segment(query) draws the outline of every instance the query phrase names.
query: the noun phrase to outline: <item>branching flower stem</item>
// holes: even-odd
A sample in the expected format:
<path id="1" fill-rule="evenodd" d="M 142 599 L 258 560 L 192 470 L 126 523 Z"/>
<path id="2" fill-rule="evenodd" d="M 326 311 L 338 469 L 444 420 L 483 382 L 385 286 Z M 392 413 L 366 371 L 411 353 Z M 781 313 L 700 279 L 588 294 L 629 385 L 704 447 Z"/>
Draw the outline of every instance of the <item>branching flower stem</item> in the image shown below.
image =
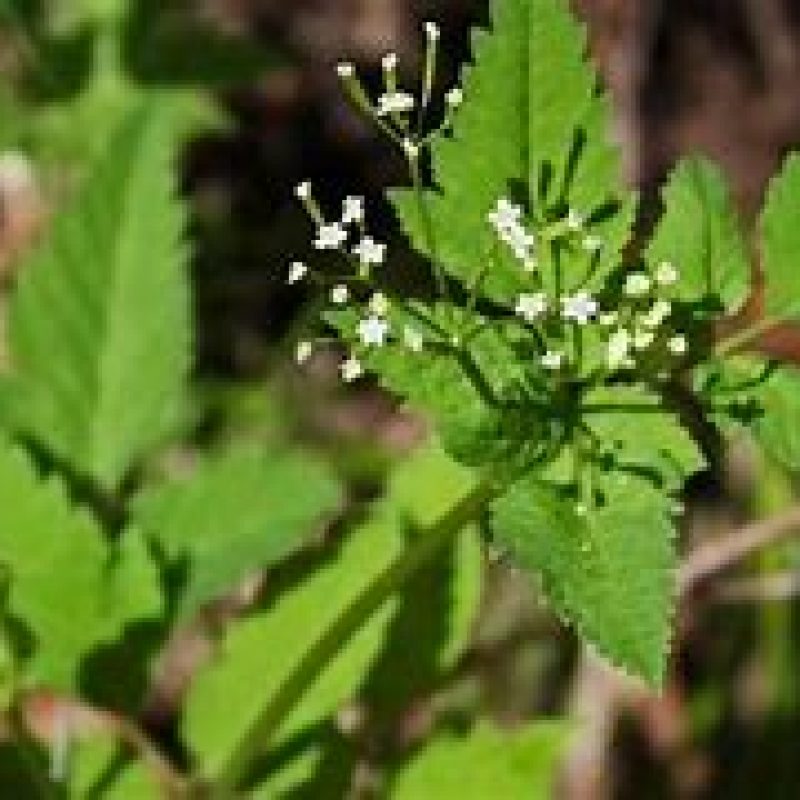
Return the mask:
<path id="1" fill-rule="evenodd" d="M 470 522 L 478 518 L 488 502 L 497 495 L 498 489 L 492 482 L 481 484 L 469 495 L 450 509 L 441 519 L 426 530 L 384 571 L 353 600 L 305 654 L 242 736 L 228 759 L 212 779 L 209 797 L 215 800 L 233 797 L 257 760 L 265 751 L 309 686 L 313 683 L 348 642 L 378 610 Z"/>

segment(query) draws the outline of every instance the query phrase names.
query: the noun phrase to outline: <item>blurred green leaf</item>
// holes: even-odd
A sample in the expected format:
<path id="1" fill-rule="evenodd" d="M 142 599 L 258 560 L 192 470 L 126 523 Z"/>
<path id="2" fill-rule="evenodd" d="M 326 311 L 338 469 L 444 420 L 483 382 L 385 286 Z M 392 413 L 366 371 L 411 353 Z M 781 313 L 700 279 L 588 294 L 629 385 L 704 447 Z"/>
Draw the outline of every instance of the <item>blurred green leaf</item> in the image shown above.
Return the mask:
<path id="1" fill-rule="evenodd" d="M 310 454 L 300 452 L 267 454 L 255 447 L 243 446 L 221 456 L 205 459 L 189 477 L 164 484 L 145 492 L 134 503 L 134 517 L 146 532 L 157 541 L 170 561 L 178 565 L 185 560 L 188 576 L 180 604 L 180 616 L 192 615 L 204 604 L 236 586 L 247 575 L 273 564 L 297 548 L 313 531 L 313 525 L 322 521 L 335 510 L 340 500 L 339 487 L 327 468 Z"/>
<path id="2" fill-rule="evenodd" d="M 276 53 L 244 35 L 235 35 L 199 18 L 191 3 L 181 0 L 140 0 L 131 6 L 124 32 L 124 60 L 132 75 L 142 83 L 155 85 L 188 84 L 216 87 L 254 80 L 280 61 Z"/>
<path id="3" fill-rule="evenodd" d="M 787 158 L 781 170 L 770 182 L 761 219 L 762 247 L 764 278 L 764 315 L 774 321 L 800 319 L 800 272 L 797 268 L 797 254 L 800 250 L 800 228 L 796 220 L 797 210 L 800 205 L 800 154 L 794 153 Z"/>
<path id="4" fill-rule="evenodd" d="M 377 577 L 390 567 L 405 548 L 407 521 L 426 519 L 444 502 L 434 491 L 410 498 L 401 487 L 397 498 L 391 495 L 376 507 L 370 519 L 351 532 L 330 559 L 296 585 L 281 592 L 267 610 L 235 625 L 224 640 L 217 662 L 197 677 L 188 699 L 183 726 L 184 738 L 208 774 L 216 772 L 262 708 L 270 700 L 333 623 Z M 354 696 L 383 644 L 387 628 L 398 609 L 399 599 L 393 595 L 344 647 L 304 695 L 271 744 L 275 748 L 304 729 L 329 717 L 348 699 Z M 452 598 L 464 607 L 449 610 L 452 636 L 440 651 L 441 664 L 451 662 L 463 648 L 476 604 L 479 551 L 473 531 L 466 531 L 459 540 L 457 561 L 461 576 Z M 421 482 L 437 477 L 442 481 L 442 494 L 457 483 L 462 493 L 449 502 L 467 495 L 473 484 L 468 472 L 446 461 L 431 461 L 431 456 L 423 453 L 400 468 L 406 476 L 413 471 Z M 447 478 L 447 463 L 454 472 Z M 398 486 L 408 485 L 401 477 Z"/>
<path id="5" fill-rule="evenodd" d="M 132 114 L 125 122 L 74 209 L 59 218 L 43 246 L 24 265 L 10 308 L 9 337 L 16 378 L 17 425 L 77 469 L 108 487 L 115 487 L 133 465 L 175 430 L 183 413 L 185 384 L 191 360 L 191 321 L 188 279 L 185 273 L 186 247 L 182 241 L 186 213 L 177 195 L 173 158 L 175 154 L 175 122 L 170 105 L 154 103 Z"/>
<path id="6" fill-rule="evenodd" d="M 571 733 L 570 726 L 561 721 L 533 722 L 517 730 L 501 731 L 483 722 L 465 736 L 449 733 L 440 734 L 427 744 L 399 775 L 389 795 L 393 800 L 486 800 L 490 798 L 509 800 L 548 800 L 554 796 L 556 768 Z"/>
<path id="7" fill-rule="evenodd" d="M 42 481 L 21 451 L 0 444 L 0 561 L 8 572 L 9 587 L 5 611 L 32 637 L 33 650 L 26 668 L 31 681 L 62 690 L 77 690 L 81 661 L 99 645 L 117 640 L 128 625 L 141 620 L 160 616 L 161 598 L 157 572 L 140 535 L 134 529 L 126 532 L 117 546 L 109 546 L 89 512 L 72 507 L 61 484 L 54 478 Z M 27 645 L 23 640 L 20 655 L 26 655 Z"/>

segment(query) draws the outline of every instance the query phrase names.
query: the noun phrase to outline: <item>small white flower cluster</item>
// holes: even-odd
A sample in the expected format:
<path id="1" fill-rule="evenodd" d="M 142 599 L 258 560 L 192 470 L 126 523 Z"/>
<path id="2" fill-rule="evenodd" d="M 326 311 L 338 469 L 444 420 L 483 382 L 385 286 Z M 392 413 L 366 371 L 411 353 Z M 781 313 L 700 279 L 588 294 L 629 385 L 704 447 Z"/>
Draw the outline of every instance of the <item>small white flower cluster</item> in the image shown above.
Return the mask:
<path id="1" fill-rule="evenodd" d="M 587 292 L 576 292 L 578 293 L 560 298 L 560 316 L 562 320 L 573 323 L 579 326 L 586 326 L 597 317 L 599 310 L 599 303 Z M 553 303 L 545 292 L 540 292 L 521 294 L 517 297 L 515 312 L 526 324 L 532 324 L 546 317 L 558 304 Z M 540 358 L 541 365 L 546 369 L 554 371 L 559 370 L 564 366 L 567 357 L 561 350 L 548 350 Z"/>
<path id="2" fill-rule="evenodd" d="M 366 285 L 373 266 L 385 263 L 387 246 L 366 234 L 364 198 L 359 196 L 345 197 L 340 220 L 333 222 L 326 222 L 318 205 L 314 199 L 310 183 L 304 182 L 297 187 L 295 193 L 317 224 L 316 237 L 313 244 L 316 249 L 337 251 L 353 263 L 357 273 L 350 282 L 359 286 Z M 341 378 L 348 383 L 358 380 L 364 373 L 363 356 L 369 349 L 382 347 L 393 341 L 400 341 L 409 352 L 420 353 L 424 347 L 424 335 L 411 325 L 397 325 L 402 335 L 393 337 L 393 326 L 390 320 L 391 305 L 387 297 L 379 292 L 372 293 L 365 304 L 360 305 L 354 296 L 354 288 L 345 280 L 339 280 L 330 287 L 329 302 L 339 309 L 350 306 L 359 312 L 352 334 L 354 347 L 340 366 Z M 300 284 L 311 272 L 305 262 L 293 261 L 289 266 L 287 280 L 288 285 Z M 295 359 L 298 364 L 306 363 L 313 356 L 314 346 L 311 341 L 303 340 L 296 345 Z M 351 235 L 351 225 L 357 229 L 359 238 L 356 244 L 346 247 Z"/>
<path id="3" fill-rule="evenodd" d="M 383 75 L 383 90 L 375 102 L 371 100 L 359 79 L 354 65 L 350 62 L 340 62 L 337 66 L 337 72 L 354 104 L 374 119 L 383 132 L 399 145 L 407 158 L 413 162 L 419 157 L 422 148 L 432 140 L 432 135 L 422 136 L 424 117 L 430 104 L 432 90 L 435 82 L 438 48 L 441 32 L 438 24 L 428 21 L 423 26 L 427 43 L 424 70 L 424 81 L 420 98 L 398 86 L 398 73 L 399 57 L 394 51 L 383 56 L 381 63 Z M 454 87 L 445 94 L 446 115 L 442 124 L 433 136 L 449 128 L 452 121 L 451 115 L 464 101 L 462 88 Z M 419 120 L 412 125 L 412 115 L 415 111 L 419 113 Z"/>
<path id="4" fill-rule="evenodd" d="M 487 219 L 500 241 L 509 247 L 517 259 L 522 262 L 525 272 L 534 272 L 537 266 L 536 257 L 537 233 L 529 230 L 523 222 L 524 210 L 522 206 L 514 203 L 506 197 L 500 197 L 494 209 L 487 214 Z M 543 233 L 547 236 L 575 237 L 580 236 L 580 245 L 583 250 L 591 255 L 599 253 L 604 244 L 601 238 L 586 231 L 587 222 L 584 216 L 574 209 L 569 209 L 565 217 Z"/>
<path id="5" fill-rule="evenodd" d="M 679 280 L 679 272 L 671 263 L 665 262 L 657 267 L 654 275 L 641 271 L 630 273 L 626 278 L 623 287 L 623 295 L 627 305 L 623 310 L 606 315 L 601 321 L 610 329 L 607 346 L 606 359 L 608 368 L 613 371 L 621 369 L 633 369 L 636 365 L 636 354 L 650 350 L 657 341 L 664 341 L 667 352 L 675 357 L 683 357 L 688 351 L 688 342 L 685 335 L 676 331 L 660 335 L 662 326 L 669 320 L 673 312 L 672 303 L 667 299 L 658 295 L 659 291 L 667 290 Z"/>
<path id="6" fill-rule="evenodd" d="M 667 352 L 674 357 L 683 357 L 688 351 L 688 342 L 684 334 L 674 331 L 663 334 L 662 327 L 672 316 L 673 308 L 669 300 L 657 295 L 657 289 L 667 289 L 675 284 L 680 274 L 672 264 L 662 263 L 657 269 L 653 278 L 646 272 L 635 272 L 628 275 L 623 286 L 623 298 L 617 310 L 601 314 L 599 302 L 588 292 L 582 291 L 555 299 L 543 291 L 519 294 L 516 299 L 515 313 L 525 324 L 533 325 L 557 314 L 560 320 L 582 327 L 596 321 L 607 331 L 606 348 L 606 365 L 611 372 L 633 369 L 636 365 L 635 354 L 650 350 L 657 341 L 662 341 Z M 541 365 L 547 370 L 560 370 L 568 360 L 566 354 L 560 350 L 547 350 L 540 358 Z"/>
<path id="7" fill-rule="evenodd" d="M 365 233 L 365 215 L 364 198 L 359 196 L 349 196 L 345 198 L 340 219 L 332 222 L 326 221 L 314 199 L 310 182 L 303 182 L 295 190 L 296 196 L 302 201 L 310 215 L 317 225 L 316 237 L 313 242 L 314 248 L 320 251 L 336 251 L 343 252 L 355 228 L 360 239 L 352 246 L 349 253 L 357 258 L 361 268 L 361 274 L 367 275 L 372 267 L 381 265 L 385 262 L 387 246 Z M 294 284 L 302 280 L 308 273 L 307 265 L 294 261 L 290 267 L 288 282 Z"/>

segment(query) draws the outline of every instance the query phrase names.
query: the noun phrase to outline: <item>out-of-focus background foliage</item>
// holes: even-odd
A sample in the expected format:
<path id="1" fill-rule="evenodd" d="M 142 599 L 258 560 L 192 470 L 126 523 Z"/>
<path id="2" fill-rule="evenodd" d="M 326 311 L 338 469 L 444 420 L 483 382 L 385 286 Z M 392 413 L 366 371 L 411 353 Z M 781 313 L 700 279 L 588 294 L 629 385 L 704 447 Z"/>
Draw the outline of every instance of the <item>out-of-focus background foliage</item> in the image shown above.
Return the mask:
<path id="1" fill-rule="evenodd" d="M 395 49 L 410 80 L 418 73 L 421 21 L 434 18 L 442 24 L 445 55 L 444 85 L 467 55 L 469 26 L 486 18 L 486 2 L 475 0 L 190 0 L 175 2 L 105 0 L 0 2 L 0 267 L 5 282 L 13 281 L 15 256 L 34 242 L 52 214 L 66 202 L 110 126 L 142 86 L 185 94 L 191 135 L 183 160 L 184 189 L 193 211 L 198 332 L 197 374 L 204 387 L 204 435 L 210 440 L 238 437 L 265 443 L 290 437 L 318 444 L 346 477 L 353 499 L 379 494 L 386 467 L 425 435 L 425 425 L 373 389 L 341 390 L 333 363 L 320 354 L 302 374 L 291 366 L 292 344 L 315 298 L 285 287 L 286 262 L 309 254 L 309 228 L 292 198 L 292 187 L 309 178 L 332 203 L 349 193 L 364 193 L 383 234 L 392 241 L 400 279 L 414 281 L 415 267 L 381 199 L 383 188 L 404 181 L 403 163 L 344 102 L 333 67 L 343 56 L 353 60 L 369 79 L 378 79 L 382 54 Z M 800 548 L 789 543 L 684 599 L 677 625 L 672 677 L 661 699 L 646 694 L 584 656 L 539 604 L 527 582 L 501 560 L 491 565 L 482 615 L 468 654 L 446 678 L 405 708 L 390 708 L 391 725 L 362 726 L 358 707 L 340 720 L 352 786 L 367 791 L 374 763 L 426 730 L 438 715 L 477 705 L 507 724 L 548 712 L 568 712 L 582 723 L 561 769 L 560 792 L 564 798 L 788 798 L 800 796 Z M 628 179 L 651 198 L 677 156 L 699 150 L 721 163 L 731 178 L 742 213 L 750 220 L 784 152 L 800 142 L 800 3 L 790 0 L 580 0 L 575 7 L 589 24 L 592 46 L 616 102 L 616 134 L 624 150 Z M 759 458 L 745 441 L 723 456 L 719 470 L 694 483 L 683 536 L 684 548 L 794 502 L 794 479 Z M 147 712 L 153 720 L 166 720 L 187 676 L 204 657 L 204 643 L 189 633 L 174 644 Z M 785 329 L 762 344 L 800 362 L 800 333 Z M 392 705 L 393 685 L 381 695 Z"/>

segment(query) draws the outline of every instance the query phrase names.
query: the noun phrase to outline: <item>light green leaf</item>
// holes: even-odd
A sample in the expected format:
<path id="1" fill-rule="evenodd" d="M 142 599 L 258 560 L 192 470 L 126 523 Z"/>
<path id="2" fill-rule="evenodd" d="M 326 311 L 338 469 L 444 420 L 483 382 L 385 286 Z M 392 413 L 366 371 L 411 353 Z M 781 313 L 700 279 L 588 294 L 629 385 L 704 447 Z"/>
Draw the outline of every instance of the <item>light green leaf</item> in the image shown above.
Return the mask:
<path id="1" fill-rule="evenodd" d="M 750 430 L 768 453 L 790 471 L 800 471 L 800 371 L 789 365 L 768 364 L 758 358 L 742 356 L 728 359 L 714 372 L 702 370 L 698 384 L 701 392 L 715 409 L 713 417 L 723 431 L 733 433 L 744 428 Z M 710 375 L 716 375 L 709 385 Z"/>
<path id="2" fill-rule="evenodd" d="M 686 480 L 706 466 L 706 461 L 697 444 L 674 413 L 665 410 L 663 400 L 643 387 L 619 386 L 600 388 L 589 393 L 585 401 L 587 406 L 614 408 L 618 410 L 586 415 L 585 421 L 600 444 L 602 454 L 608 456 L 615 468 L 651 478 L 669 492 L 679 492 Z"/>
<path id="3" fill-rule="evenodd" d="M 781 171 L 770 183 L 761 219 L 762 247 L 764 278 L 764 315 L 773 321 L 800 319 L 800 271 L 797 258 L 800 251 L 800 227 L 797 223 L 797 213 L 800 206 L 800 154 L 793 153 L 787 159 Z"/>
<path id="4" fill-rule="evenodd" d="M 165 484 L 146 492 L 134 502 L 134 516 L 143 529 L 158 542 L 169 560 L 179 563 L 186 559 L 189 572 L 180 607 L 181 616 L 190 615 L 206 603 L 233 587 L 250 573 L 273 564 L 298 547 L 313 531 L 313 526 L 335 511 L 339 501 L 339 488 L 329 470 L 310 454 L 296 452 L 267 454 L 254 447 L 240 447 L 230 452 L 203 462 L 190 477 Z"/>
<path id="5" fill-rule="evenodd" d="M 655 266 L 665 262 L 675 265 L 680 273 L 679 281 L 672 291 L 675 298 L 689 302 L 704 303 L 706 315 L 718 315 L 720 308 L 732 314 L 741 308 L 749 295 L 751 276 L 747 249 L 738 215 L 734 207 L 725 177 L 717 166 L 701 158 L 682 160 L 673 172 L 663 194 L 665 210 L 647 250 L 647 259 Z"/>
<path id="6" fill-rule="evenodd" d="M 427 520 L 441 505 L 442 499 L 429 493 L 407 505 L 408 477 L 398 477 L 397 497 L 390 497 L 376 508 L 371 518 L 351 533 L 339 546 L 337 553 L 297 584 L 282 591 L 270 608 L 237 624 L 224 641 L 217 661 L 197 677 L 189 695 L 183 725 L 183 738 L 210 774 L 224 762 L 236 742 L 258 713 L 343 611 L 402 553 L 406 545 L 406 521 Z M 383 643 L 386 628 L 398 607 L 398 597 L 392 596 L 348 642 L 304 696 L 271 744 L 275 746 L 312 724 L 327 718 L 357 691 Z M 478 596 L 476 588 L 463 585 L 453 593 L 472 609 L 451 611 L 455 639 L 441 652 L 442 664 L 451 663 L 465 639 Z M 456 556 L 458 581 L 474 581 L 479 572 L 474 563 L 480 559 L 476 530 L 467 530 L 461 536 Z M 418 470 L 421 475 L 437 476 L 447 488 L 455 485 L 454 479 L 444 474 L 442 462 L 433 462 L 427 453 L 412 459 L 401 471 Z M 473 487 L 469 473 L 448 463 L 462 478 L 460 493 L 451 499 L 455 503 Z"/>
<path id="7" fill-rule="evenodd" d="M 75 208 L 57 220 L 44 246 L 24 266 L 10 309 L 10 346 L 17 377 L 18 425 L 71 465 L 110 488 L 117 485 L 134 463 L 174 430 L 182 414 L 184 385 L 191 359 L 190 301 L 182 237 L 186 214 L 177 196 L 174 163 L 174 122 L 168 105 L 154 104 L 131 115 L 123 125 Z"/>
<path id="8" fill-rule="evenodd" d="M 394 800 L 485 800 L 489 798 L 503 798 L 509 800 L 548 800 L 553 797 L 557 764 L 565 749 L 571 730 L 567 724 L 559 721 L 529 723 L 519 730 L 501 731 L 483 722 L 464 737 L 449 733 L 442 733 L 426 746 L 399 774 L 390 796 Z"/>
<path id="9" fill-rule="evenodd" d="M 6 611 L 29 629 L 35 640 L 35 648 L 27 668 L 31 681 L 53 688 L 76 691 L 81 660 L 101 644 L 117 640 L 130 622 L 158 617 L 162 609 L 157 572 L 140 537 L 135 530 L 127 531 L 116 549 L 107 545 L 96 523 L 86 511 L 71 507 L 62 485 L 54 479 L 41 480 L 22 452 L 0 444 L 0 561 L 8 572 L 9 588 Z"/>
<path id="10" fill-rule="evenodd" d="M 584 31 L 571 16 L 564 0 L 497 0 L 493 3 L 492 32 L 480 31 L 474 35 L 474 65 L 464 72 L 465 103 L 457 115 L 452 137 L 438 140 L 433 147 L 434 176 L 439 190 L 427 192 L 425 202 L 438 235 L 436 254 L 453 276 L 470 283 L 490 261 L 495 239 L 486 217 L 502 195 L 524 199 L 540 219 L 564 213 L 569 205 L 589 218 L 589 231 L 605 243 L 591 286 L 610 270 L 629 235 L 634 204 L 632 195 L 622 187 L 618 152 L 610 143 L 608 104 L 596 92 L 597 75 L 584 59 L 586 44 Z M 486 275 L 482 287 L 490 297 L 506 302 L 524 282 L 520 264 L 503 251 Z M 394 194 L 396 208 L 417 250 L 432 255 L 414 192 L 404 191 Z M 588 268 L 588 256 L 573 254 L 571 268 L 565 271 L 564 288 L 569 289 L 583 281 Z"/>
<path id="11" fill-rule="evenodd" d="M 545 587 L 557 611 L 576 627 L 577 631 L 615 664 L 646 679 L 651 684 L 660 685 L 664 678 L 674 600 L 673 574 L 676 564 L 669 500 L 647 482 L 612 473 L 604 483 L 605 502 L 579 515 L 574 502 L 564 497 L 560 491 L 529 476 L 516 483 L 494 506 L 493 526 L 499 541 L 508 546 L 522 567 L 540 573 Z"/>

